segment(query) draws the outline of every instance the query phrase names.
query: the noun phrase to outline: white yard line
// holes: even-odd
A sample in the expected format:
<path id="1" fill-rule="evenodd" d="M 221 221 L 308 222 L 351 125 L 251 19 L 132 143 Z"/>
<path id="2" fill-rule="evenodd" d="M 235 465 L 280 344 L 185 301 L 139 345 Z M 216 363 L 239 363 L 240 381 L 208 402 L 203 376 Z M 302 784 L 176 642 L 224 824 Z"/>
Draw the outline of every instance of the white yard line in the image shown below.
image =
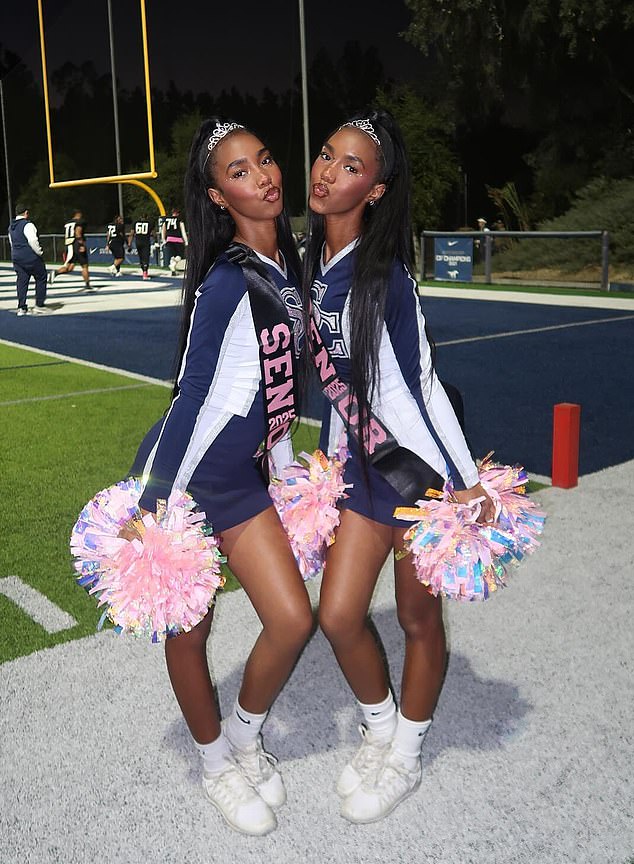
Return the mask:
<path id="1" fill-rule="evenodd" d="M 67 613 L 34 588 L 28 585 L 16 576 L 12 575 L 0 579 L 0 593 L 7 597 L 50 634 L 52 634 L 75 627 L 78 623 L 71 615 Z"/>
<path id="2" fill-rule="evenodd" d="M 103 371 L 117 374 L 126 377 L 145 382 L 150 384 L 154 384 L 169 388 L 173 386 L 172 382 L 168 380 L 159 379 L 122 369 L 81 359 L 76 357 L 33 347 L 3 339 L 0 339 L 0 344 L 26 351 L 48 356 L 78 364 Z"/>
<path id="3" fill-rule="evenodd" d="M 572 322 L 535 328 L 530 328 L 483 335 L 452 340 L 443 341 L 436 343 L 438 347 L 491 340 L 521 335 L 532 334 L 578 327 L 633 320 L 634 315 L 616 316 L 612 318 L 607 318 L 595 319 L 577 322 Z"/>
<path id="4" fill-rule="evenodd" d="M 77 391 L 73 391 L 61 394 L 47 395 L 0 402 L 0 407 L 10 406 L 43 401 L 50 401 L 82 396 L 99 394 L 143 388 L 151 385 L 147 383 L 135 384 L 103 388 L 99 388 Z"/>

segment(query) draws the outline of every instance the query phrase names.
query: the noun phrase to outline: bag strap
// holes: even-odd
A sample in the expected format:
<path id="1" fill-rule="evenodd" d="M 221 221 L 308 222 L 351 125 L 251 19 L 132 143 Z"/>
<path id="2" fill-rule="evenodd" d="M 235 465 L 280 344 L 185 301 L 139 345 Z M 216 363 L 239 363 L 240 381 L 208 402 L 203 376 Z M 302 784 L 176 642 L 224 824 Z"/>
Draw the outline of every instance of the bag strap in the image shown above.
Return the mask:
<path id="1" fill-rule="evenodd" d="M 322 338 L 312 313 L 310 319 L 310 336 L 312 352 L 321 388 L 335 410 L 358 443 L 364 447 L 370 463 L 390 484 L 409 505 L 422 498 L 433 497 L 424 495 L 427 489 L 443 490 L 444 478 L 414 452 L 400 445 L 382 421 L 370 409 L 367 426 L 364 431 L 362 445 L 357 402 L 348 384 L 339 377 L 329 352 Z"/>
<path id="2" fill-rule="evenodd" d="M 260 454 L 270 451 L 275 444 L 285 437 L 297 415 L 298 396 L 297 379 L 297 364 L 294 346 L 293 325 L 287 307 L 278 289 L 261 261 L 249 247 L 233 242 L 225 252 L 229 261 L 241 267 L 245 279 L 259 346 L 259 355 L 265 407 L 265 435 Z"/>

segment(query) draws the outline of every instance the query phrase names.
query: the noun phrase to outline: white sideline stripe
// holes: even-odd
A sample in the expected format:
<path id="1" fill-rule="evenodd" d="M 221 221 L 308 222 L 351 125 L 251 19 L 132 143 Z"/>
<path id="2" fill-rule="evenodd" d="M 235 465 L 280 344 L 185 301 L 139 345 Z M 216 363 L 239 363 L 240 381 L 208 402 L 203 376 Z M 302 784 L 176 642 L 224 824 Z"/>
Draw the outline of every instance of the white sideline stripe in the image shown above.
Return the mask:
<path id="1" fill-rule="evenodd" d="M 31 397 L 15 400 L 0 402 L 1 407 L 44 401 L 56 400 L 74 397 L 120 391 L 136 389 L 152 386 L 147 383 L 140 383 L 138 384 L 124 385 L 115 387 L 105 388 L 101 388 L 70 392 L 62 394 L 48 395 L 36 397 Z"/>
<path id="2" fill-rule="evenodd" d="M 8 576 L 0 579 L 0 592 L 19 607 L 50 634 L 56 633 L 76 626 L 78 622 L 71 616 L 34 588 L 26 584 L 16 576 Z"/>
<path id="3" fill-rule="evenodd" d="M 511 286 L 501 286 L 502 290 L 488 290 L 481 288 L 468 289 L 460 288 L 442 288 L 426 283 L 419 283 L 419 295 L 424 298 L 448 298 L 462 300 L 470 300 L 537 305 L 618 310 L 632 310 L 634 306 L 634 295 L 626 296 L 607 293 L 603 296 L 592 296 L 576 294 L 572 288 L 570 294 L 561 294 L 537 293 L 518 291 Z M 503 290 L 506 287 L 510 290 Z"/>
<path id="4" fill-rule="evenodd" d="M 155 378 L 138 373 L 85 360 L 75 357 L 37 348 L 3 339 L 0 339 L 0 343 L 14 348 L 60 359 L 103 371 L 114 373 L 119 375 L 148 383 L 170 388 L 173 386 L 171 381 L 162 379 Z"/>
<path id="5" fill-rule="evenodd" d="M 438 342 L 437 346 L 445 346 L 490 340 L 520 335 L 539 333 L 577 327 L 586 326 L 630 320 L 634 319 L 634 315 L 627 315 L 623 316 L 597 319 L 578 322 L 571 322 L 563 324 L 503 332 L 485 335 Z"/>

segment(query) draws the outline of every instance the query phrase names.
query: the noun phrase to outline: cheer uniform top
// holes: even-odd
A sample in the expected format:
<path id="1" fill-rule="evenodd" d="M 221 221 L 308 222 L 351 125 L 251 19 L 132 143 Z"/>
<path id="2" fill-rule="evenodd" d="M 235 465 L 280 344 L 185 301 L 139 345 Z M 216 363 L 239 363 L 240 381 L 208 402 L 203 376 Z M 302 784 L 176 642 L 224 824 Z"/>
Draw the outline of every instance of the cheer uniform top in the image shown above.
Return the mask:
<path id="1" fill-rule="evenodd" d="M 238 524 L 271 506 L 266 483 L 254 456 L 265 435 L 265 410 L 261 377 L 259 347 L 245 279 L 241 266 L 230 263 L 223 253 L 218 259 L 196 293 L 185 351 L 178 379 L 178 393 L 165 417 L 150 430 L 139 450 L 132 472 L 143 474 L 145 486 L 139 503 L 142 508 L 155 512 L 157 499 L 167 499 L 172 491 L 188 490 L 217 532 Z M 292 277 L 271 260 L 258 254 L 293 316 L 295 345 L 299 345 L 301 318 L 294 311 L 300 304 L 299 294 Z M 288 436 L 272 450 L 273 471 L 277 474 L 294 459 Z"/>
<path id="2" fill-rule="evenodd" d="M 432 366 L 431 349 L 425 333 L 425 324 L 416 282 L 402 263 L 395 261 L 392 265 L 386 300 L 379 352 L 377 382 L 370 407 L 400 445 L 414 452 L 445 479 L 451 477 L 457 489 L 470 488 L 478 482 L 478 472 L 451 404 Z M 353 241 L 325 264 L 321 261 L 311 290 L 314 318 L 339 377 L 349 385 L 351 379 L 349 297 L 357 241 Z M 347 444 L 351 454 L 345 466 L 344 481 L 353 485 L 341 505 L 383 524 L 405 526 L 404 522 L 393 517 L 394 508 L 407 504 L 375 468 L 368 464 L 369 488 L 365 478 L 356 440 L 350 434 Z M 324 397 L 324 411 L 319 448 L 331 454 L 336 451 L 345 429 L 343 421 Z"/>

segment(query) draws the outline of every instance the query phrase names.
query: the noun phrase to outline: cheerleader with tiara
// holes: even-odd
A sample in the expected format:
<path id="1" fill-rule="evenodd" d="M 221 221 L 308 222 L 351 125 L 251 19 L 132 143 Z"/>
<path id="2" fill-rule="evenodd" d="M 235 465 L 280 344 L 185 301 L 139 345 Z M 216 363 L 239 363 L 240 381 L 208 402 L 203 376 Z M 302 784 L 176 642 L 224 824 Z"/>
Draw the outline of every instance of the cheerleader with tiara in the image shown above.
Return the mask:
<path id="1" fill-rule="evenodd" d="M 491 500 L 479 483 L 479 475 L 455 413 L 458 408 L 437 378 L 415 281 L 411 274 L 410 176 L 402 136 L 393 116 L 381 110 L 348 119 L 327 138 L 311 169 L 310 220 L 306 252 L 304 298 L 312 354 L 327 396 L 320 445 L 324 452 L 335 453 L 344 434 L 350 454 L 344 473 L 348 496 L 341 503 L 341 519 L 334 544 L 328 550 L 319 606 L 319 621 L 364 716 L 361 748 L 339 776 L 336 788 L 342 800 L 341 814 L 352 823 L 372 822 L 383 818 L 418 787 L 421 779 L 421 750 L 441 687 L 446 663 L 446 649 L 440 596 L 433 596 L 417 581 L 412 555 L 404 555 L 404 534 L 410 524 L 394 517 L 395 508 L 410 502 L 396 489 L 406 488 L 412 460 L 427 467 L 430 481 L 451 478 L 458 503 L 481 499 L 480 521 L 491 521 L 494 512 Z M 369 604 L 383 563 L 393 551 L 397 617 L 406 639 L 399 708 L 390 690 L 385 664 L 368 623 Z M 393 442 L 392 453 L 380 463 L 368 458 L 377 442 L 389 435 Z"/>
<path id="2" fill-rule="evenodd" d="M 268 711 L 285 682 L 312 630 L 312 609 L 286 535 L 268 493 L 265 475 L 254 456 L 268 428 L 265 444 L 277 472 L 292 460 L 288 429 L 296 414 L 294 374 L 298 332 L 285 304 L 299 306 L 297 279 L 299 263 L 284 207 L 281 171 L 263 141 L 240 124 L 213 119 L 204 121 L 193 139 L 185 182 L 186 218 L 189 229 L 189 249 L 183 296 L 180 368 L 169 412 L 145 438 L 132 471 L 145 479 L 139 507 L 151 513 L 175 491 L 188 491 L 212 524 L 222 552 L 256 610 L 263 627 L 247 660 L 238 699 L 221 727 L 205 649 L 212 622 L 213 607 L 197 627 L 165 640 L 166 661 L 172 686 L 202 760 L 202 783 L 208 797 L 232 827 L 246 834 L 263 835 L 276 828 L 275 810 L 287 797 L 275 759 L 262 749 L 261 729 Z M 264 295 L 253 297 L 240 262 L 246 257 L 264 274 Z"/>

